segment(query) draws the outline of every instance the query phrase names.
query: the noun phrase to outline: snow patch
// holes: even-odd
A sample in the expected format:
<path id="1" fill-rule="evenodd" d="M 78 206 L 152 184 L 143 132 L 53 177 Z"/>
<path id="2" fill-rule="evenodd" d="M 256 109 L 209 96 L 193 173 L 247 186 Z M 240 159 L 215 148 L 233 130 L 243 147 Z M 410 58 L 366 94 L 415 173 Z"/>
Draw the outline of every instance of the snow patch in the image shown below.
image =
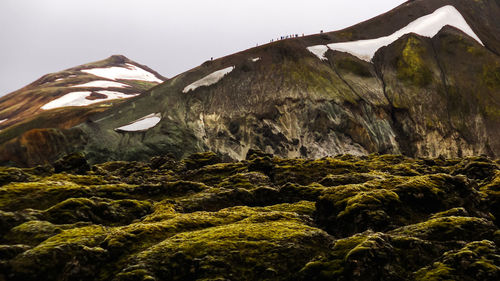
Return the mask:
<path id="1" fill-rule="evenodd" d="M 327 60 L 327 58 L 325 56 L 325 55 L 328 50 L 328 46 L 324 45 L 317 45 L 315 46 L 307 47 L 308 51 L 309 51 L 315 55 L 321 60 Z"/>
<path id="2" fill-rule="evenodd" d="M 117 131 L 144 131 L 154 127 L 155 126 L 161 121 L 161 114 L 159 113 L 152 113 L 137 120 L 129 124 L 115 129 Z"/>
<path id="3" fill-rule="evenodd" d="M 73 106 L 87 106 L 92 104 L 111 100 L 129 98 L 139 95 L 140 94 L 136 94 L 128 95 L 123 93 L 103 90 L 104 91 L 97 91 L 98 94 L 106 95 L 106 98 L 100 99 L 87 99 L 91 96 L 92 92 L 88 91 L 72 92 L 65 95 L 46 104 L 41 107 L 42 110 L 48 110 L 62 107 Z"/>
<path id="4" fill-rule="evenodd" d="M 136 80 L 147 81 L 151 82 L 162 83 L 163 81 L 157 78 L 154 74 L 147 71 L 134 65 L 126 63 L 124 67 L 113 67 L 103 68 L 85 69 L 80 71 L 94 75 L 96 76 L 113 80 L 119 79 L 128 80 Z"/>
<path id="5" fill-rule="evenodd" d="M 448 5 L 440 8 L 431 14 L 420 17 L 403 28 L 388 36 L 372 39 L 337 43 L 308 47 L 308 50 L 313 53 L 321 59 L 326 59 L 324 55 L 328 49 L 349 53 L 363 60 L 370 62 L 375 54 L 377 50 L 392 43 L 397 40 L 405 34 L 414 33 L 427 37 L 434 37 L 444 26 L 449 25 L 458 28 L 484 46 L 483 42 L 477 36 L 461 14 L 455 7 Z"/>
<path id="6" fill-rule="evenodd" d="M 259 57 L 254 58 L 250 59 L 253 61 L 251 62 L 256 62 L 262 59 Z"/>
<path id="7" fill-rule="evenodd" d="M 0 119 L 0 124 L 5 122 L 9 120 L 7 119 L 2 119 L 1 121 Z"/>
<path id="8" fill-rule="evenodd" d="M 120 92 L 104 90 L 100 90 L 102 91 L 97 91 L 97 93 L 107 95 L 107 100 L 120 99 L 125 98 L 129 98 L 134 97 L 139 95 L 141 94 L 125 94 Z"/>
<path id="9" fill-rule="evenodd" d="M 71 86 L 72 87 L 87 87 L 106 88 L 121 88 L 130 87 L 130 86 L 125 84 L 111 81 L 101 80 L 95 80 L 97 81 L 93 81 L 83 84 Z"/>
<path id="10" fill-rule="evenodd" d="M 193 91 L 199 87 L 204 86 L 209 86 L 214 84 L 220 81 L 223 77 L 235 69 L 234 65 L 214 72 L 195 82 L 191 84 L 184 88 L 183 93 L 188 93 L 189 91 Z"/>

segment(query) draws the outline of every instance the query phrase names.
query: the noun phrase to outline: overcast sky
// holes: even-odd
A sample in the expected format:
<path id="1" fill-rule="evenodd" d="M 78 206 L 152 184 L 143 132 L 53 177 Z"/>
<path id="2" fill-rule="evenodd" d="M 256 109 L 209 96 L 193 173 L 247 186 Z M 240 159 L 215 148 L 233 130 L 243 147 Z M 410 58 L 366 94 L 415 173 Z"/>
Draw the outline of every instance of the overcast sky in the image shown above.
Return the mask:
<path id="1" fill-rule="evenodd" d="M 314 34 L 321 30 L 332 31 L 347 27 L 392 9 L 405 1 L 399 0 L 307 0 L 157 0 L 0 0 L 0 96 L 20 88 L 48 73 L 55 72 L 85 63 L 103 59 L 115 54 L 122 54 L 139 63 L 147 65 L 167 77 L 172 77 L 198 65 L 211 57 L 220 57 L 268 42 L 272 38 L 282 35 L 299 33 Z"/>

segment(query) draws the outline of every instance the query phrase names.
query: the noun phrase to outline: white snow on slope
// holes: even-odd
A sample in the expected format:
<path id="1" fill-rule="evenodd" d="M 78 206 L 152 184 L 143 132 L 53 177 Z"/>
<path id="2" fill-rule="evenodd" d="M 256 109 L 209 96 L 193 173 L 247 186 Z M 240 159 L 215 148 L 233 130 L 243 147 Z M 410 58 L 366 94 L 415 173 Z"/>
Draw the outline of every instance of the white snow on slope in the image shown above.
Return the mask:
<path id="1" fill-rule="evenodd" d="M 257 58 L 252 58 L 252 62 L 256 62 L 262 59 L 259 57 L 255 57 Z"/>
<path id="2" fill-rule="evenodd" d="M 405 27 L 388 36 L 373 39 L 354 41 L 313 46 L 306 48 L 322 60 L 326 59 L 324 56 L 328 49 L 349 53 L 363 60 L 370 62 L 375 54 L 377 50 L 392 43 L 404 35 L 410 33 L 415 33 L 427 37 L 434 37 L 444 26 L 449 25 L 459 29 L 476 40 L 482 45 L 484 45 L 477 35 L 473 31 L 459 11 L 451 5 L 448 5 L 438 9 L 433 13 L 419 18 L 409 24 Z"/>
<path id="3" fill-rule="evenodd" d="M 162 83 L 163 81 L 159 79 L 153 74 L 143 69 L 131 64 L 126 63 L 126 67 L 113 67 L 103 68 L 85 69 L 80 71 L 97 76 L 113 80 L 119 79 L 128 80 L 139 80 L 153 82 Z"/>
<path id="4" fill-rule="evenodd" d="M 72 87 L 87 87 L 106 88 L 111 88 L 109 87 L 116 88 L 121 88 L 130 87 L 130 86 L 125 84 L 111 81 L 101 80 L 95 80 L 97 81 L 93 81 L 83 84 L 71 86 Z"/>
<path id="5" fill-rule="evenodd" d="M 325 56 L 325 55 L 329 48 L 325 45 L 317 45 L 315 46 L 307 47 L 308 50 L 322 60 L 327 60 L 327 58 Z"/>
<path id="6" fill-rule="evenodd" d="M 118 92 L 108 91 L 102 90 L 104 91 L 97 91 L 97 93 L 102 94 L 108 96 L 103 99 L 92 99 L 94 100 L 87 99 L 91 94 L 93 92 L 88 91 L 72 92 L 65 95 L 48 103 L 41 107 L 41 109 L 46 110 L 63 107 L 72 106 L 87 106 L 92 104 L 101 102 L 106 101 L 118 99 L 130 98 L 139 95 L 137 94 L 132 95 L 128 95 Z"/>
<path id="7" fill-rule="evenodd" d="M 193 91 L 199 87 L 204 86 L 209 86 L 214 84 L 218 82 L 226 75 L 232 71 L 232 70 L 236 67 L 232 66 L 214 72 L 195 82 L 191 84 L 184 88 L 183 93 L 187 93 L 192 90 Z"/>
<path id="8" fill-rule="evenodd" d="M 5 122 L 9 120 L 7 119 L 2 119 L 1 121 L 0 119 L 0 124 Z"/>
<path id="9" fill-rule="evenodd" d="M 137 120 L 129 124 L 115 129 L 115 130 L 120 131 L 142 131 L 147 130 L 157 125 L 161 120 L 161 114 L 159 113 L 152 113 Z"/>

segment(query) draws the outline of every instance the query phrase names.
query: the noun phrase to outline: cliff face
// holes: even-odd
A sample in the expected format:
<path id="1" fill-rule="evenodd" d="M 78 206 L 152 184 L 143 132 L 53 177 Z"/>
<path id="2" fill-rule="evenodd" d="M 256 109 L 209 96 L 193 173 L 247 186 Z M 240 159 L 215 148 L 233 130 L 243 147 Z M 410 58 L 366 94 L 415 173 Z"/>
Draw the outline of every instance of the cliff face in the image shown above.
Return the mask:
<path id="1" fill-rule="evenodd" d="M 409 2 L 386 14 L 341 31 L 279 41 L 212 61 L 177 76 L 156 87 L 145 94 L 89 116 L 86 122 L 72 129 L 80 134 L 74 141 L 72 136 L 68 143 L 76 143 L 75 148 L 55 147 L 51 157 L 42 161 L 50 161 L 69 151 L 82 150 L 94 162 L 116 159 L 140 160 L 155 155 L 171 153 L 180 158 L 194 152 L 212 150 L 232 159 L 242 160 L 250 148 L 256 148 L 285 157 L 302 157 L 315 158 L 346 153 L 360 155 L 374 152 L 434 157 L 441 155 L 449 157 L 484 154 L 495 157 L 500 156 L 500 34 L 500 10 L 498 1 L 422 1 Z M 362 59 L 351 51 L 342 52 L 326 46 L 334 43 L 379 38 L 392 34 L 416 21 L 423 20 L 437 10 L 451 4 L 470 30 L 460 29 L 450 23 L 431 36 L 409 32 L 377 50 L 371 60 Z M 161 117 L 161 121 L 153 126 L 133 131 L 116 129 L 135 122 L 145 122 L 142 118 L 153 114 Z M 0 160 L 11 161 L 5 152 L 7 148 L 5 143 L 0 148 Z M 10 149 L 21 142 L 14 138 L 9 141 Z M 23 156 L 25 166 L 32 157 L 27 152 Z M 313 46 L 325 52 L 315 53 L 309 50 Z M 39 146 L 35 141 L 22 145 Z M 26 151 L 36 151 L 40 149 L 33 148 Z"/>

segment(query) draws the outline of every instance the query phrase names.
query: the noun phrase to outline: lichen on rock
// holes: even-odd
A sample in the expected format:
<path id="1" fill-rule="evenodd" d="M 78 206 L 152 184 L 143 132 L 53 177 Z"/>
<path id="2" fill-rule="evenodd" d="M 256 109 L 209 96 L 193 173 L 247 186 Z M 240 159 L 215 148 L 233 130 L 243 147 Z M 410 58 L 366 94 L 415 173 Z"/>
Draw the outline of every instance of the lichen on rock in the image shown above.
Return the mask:
<path id="1" fill-rule="evenodd" d="M 313 160 L 281 158 L 253 150 L 246 161 L 225 162 L 211 153 L 190 157 L 190 162 L 155 157 L 151 162 L 111 162 L 95 165 L 85 172 L 71 169 L 60 173 L 47 169 L 42 173 L 29 169 L 19 169 L 15 172 L 23 177 L 13 177 L 0 188 L 0 279 L 11 280 L 210 280 L 434 280 L 452 279 L 473 280 L 478 276 L 485 280 L 496 280 L 499 274 L 498 245 L 500 238 L 498 225 L 499 207 L 498 182 L 500 171 L 496 162 L 484 157 L 457 159 L 413 159 L 399 155 L 337 156 Z"/>

